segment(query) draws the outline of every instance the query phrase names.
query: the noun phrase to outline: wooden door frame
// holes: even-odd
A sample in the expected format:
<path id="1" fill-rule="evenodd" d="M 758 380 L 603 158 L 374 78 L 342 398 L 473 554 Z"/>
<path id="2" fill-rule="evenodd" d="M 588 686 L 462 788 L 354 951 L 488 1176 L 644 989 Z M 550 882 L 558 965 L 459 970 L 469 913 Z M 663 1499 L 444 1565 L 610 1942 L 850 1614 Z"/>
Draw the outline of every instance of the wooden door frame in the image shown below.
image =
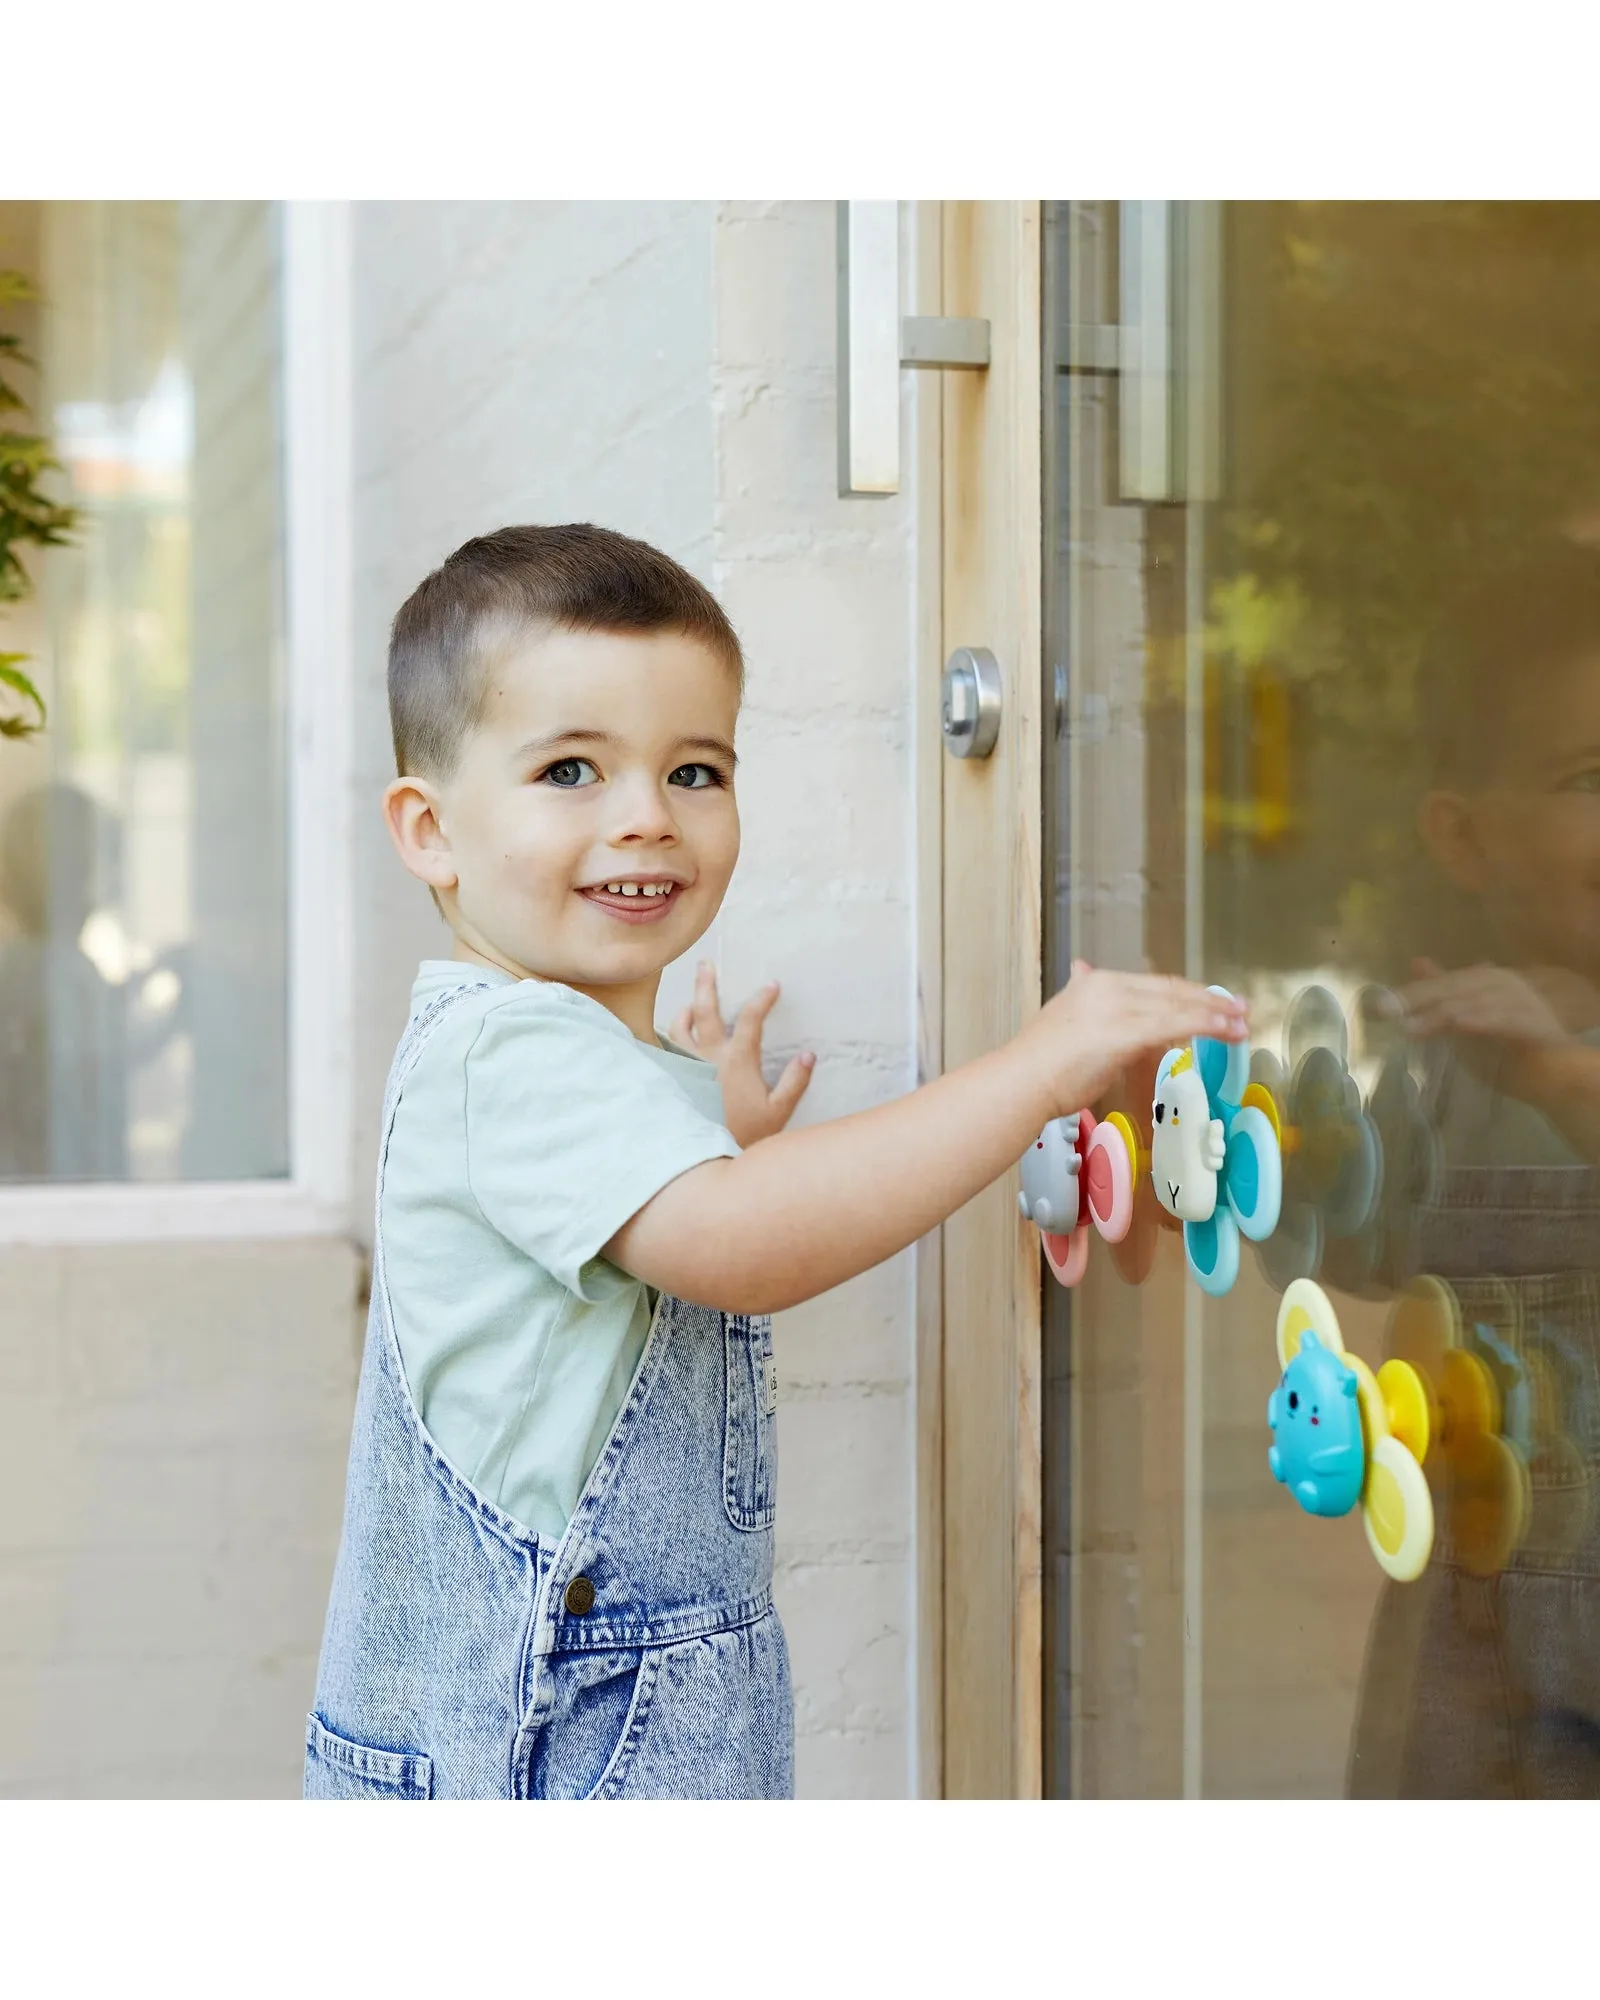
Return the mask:
<path id="1" fill-rule="evenodd" d="M 925 1077 L 973 1058 L 1015 1034 L 1041 1002 L 1042 519 L 1041 202 L 909 204 L 910 311 L 989 320 L 992 358 L 986 371 L 944 370 L 913 401 L 920 608 L 916 757 L 919 817 L 919 1069 Z M 1041 1361 L 1040 1265 L 1036 1234 L 1019 1220 L 1014 1173 L 978 1196 L 921 1246 L 917 1258 L 918 1654 L 917 1756 L 921 1791 L 956 1797 L 1039 1797 L 1042 1779 Z M 1005 697 L 999 740 L 989 759 L 960 761 L 944 752 L 937 722 L 942 661 L 959 645 L 987 646 L 1000 662 Z"/>

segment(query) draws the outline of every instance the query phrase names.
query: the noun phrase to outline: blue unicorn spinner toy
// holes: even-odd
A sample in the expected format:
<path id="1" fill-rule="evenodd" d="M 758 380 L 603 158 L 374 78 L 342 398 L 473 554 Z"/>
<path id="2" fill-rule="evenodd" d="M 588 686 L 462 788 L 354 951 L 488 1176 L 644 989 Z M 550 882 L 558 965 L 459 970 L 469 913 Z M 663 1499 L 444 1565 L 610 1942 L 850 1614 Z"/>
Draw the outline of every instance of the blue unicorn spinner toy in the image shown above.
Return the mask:
<path id="1" fill-rule="evenodd" d="M 1240 1234 L 1260 1242 L 1277 1228 L 1282 1200 L 1282 1168 L 1278 1122 L 1270 1093 L 1249 1081 L 1249 1048 L 1201 1037 L 1190 1046 L 1168 1051 L 1158 1067 L 1152 1112 L 1151 1179 L 1159 1203 L 1182 1223 L 1187 1260 L 1201 1288 L 1216 1297 L 1228 1293 L 1238 1276 Z"/>

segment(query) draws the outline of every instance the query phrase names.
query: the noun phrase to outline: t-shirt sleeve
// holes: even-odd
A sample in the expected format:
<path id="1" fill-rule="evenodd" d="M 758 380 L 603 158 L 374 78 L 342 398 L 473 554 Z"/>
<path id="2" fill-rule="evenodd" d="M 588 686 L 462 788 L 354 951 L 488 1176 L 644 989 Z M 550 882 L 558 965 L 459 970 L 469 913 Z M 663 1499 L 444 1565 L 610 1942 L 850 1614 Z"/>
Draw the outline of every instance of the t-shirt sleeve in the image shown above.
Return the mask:
<path id="1" fill-rule="evenodd" d="M 471 1192 L 491 1226 L 585 1300 L 595 1296 L 585 1269 L 624 1224 L 671 1180 L 709 1159 L 734 1156 L 740 1149 L 727 1129 L 708 1118 L 623 1027 L 598 1018 L 598 1004 L 538 990 L 488 1011 L 466 1060 L 467 1169 Z"/>

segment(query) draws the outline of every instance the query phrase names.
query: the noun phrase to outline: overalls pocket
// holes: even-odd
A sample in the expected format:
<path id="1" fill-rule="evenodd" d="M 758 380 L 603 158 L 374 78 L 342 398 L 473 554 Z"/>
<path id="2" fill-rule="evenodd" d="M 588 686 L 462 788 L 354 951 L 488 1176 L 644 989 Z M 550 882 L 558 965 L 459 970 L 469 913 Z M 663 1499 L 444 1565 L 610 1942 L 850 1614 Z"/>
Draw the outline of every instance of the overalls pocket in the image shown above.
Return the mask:
<path id="1" fill-rule="evenodd" d="M 332 1732 L 313 1714 L 308 1717 L 306 1759 L 303 1797 L 310 1799 L 379 1800 L 428 1800 L 432 1792 L 432 1762 L 426 1754 L 385 1750 L 363 1745 Z"/>
<path id="2" fill-rule="evenodd" d="M 724 1496 L 727 1516 L 734 1527 L 748 1532 L 771 1528 L 775 1511 L 777 1382 L 770 1317 L 724 1314 L 725 1378 Z"/>

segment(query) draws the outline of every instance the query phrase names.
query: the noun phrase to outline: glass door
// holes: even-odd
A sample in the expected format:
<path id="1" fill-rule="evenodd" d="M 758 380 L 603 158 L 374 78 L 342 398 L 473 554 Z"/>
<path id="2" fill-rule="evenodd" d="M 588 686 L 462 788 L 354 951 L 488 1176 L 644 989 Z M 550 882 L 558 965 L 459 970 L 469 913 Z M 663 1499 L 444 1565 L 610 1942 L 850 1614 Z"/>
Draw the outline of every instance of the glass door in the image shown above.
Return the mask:
<path id="1" fill-rule="evenodd" d="M 1256 1099 L 1281 1139 L 1282 1216 L 1264 1241 L 1243 1240 L 1232 1286 L 1202 1290 L 1145 1164 L 1123 1241 L 1096 1241 L 1075 1288 L 1044 1279 L 1044 1789 L 1058 1795 L 1600 1795 L 1600 704 L 1600 205 L 1054 203 L 1044 215 L 1044 568 L 1046 980 L 1059 985 L 1073 959 L 1197 975 L 1250 996 Z M 1268 1456 L 1285 1294 L 1325 1301 L 1322 1380 L 1360 1411 L 1358 1486 Z M 1154 1063 L 1093 1109 L 1123 1113 L 1141 1151 L 1153 1138 Z M 1420 1575 L 1403 1571 L 1391 1503 L 1432 1527 Z M 1384 1485 L 1396 1446 L 1416 1469 Z"/>

